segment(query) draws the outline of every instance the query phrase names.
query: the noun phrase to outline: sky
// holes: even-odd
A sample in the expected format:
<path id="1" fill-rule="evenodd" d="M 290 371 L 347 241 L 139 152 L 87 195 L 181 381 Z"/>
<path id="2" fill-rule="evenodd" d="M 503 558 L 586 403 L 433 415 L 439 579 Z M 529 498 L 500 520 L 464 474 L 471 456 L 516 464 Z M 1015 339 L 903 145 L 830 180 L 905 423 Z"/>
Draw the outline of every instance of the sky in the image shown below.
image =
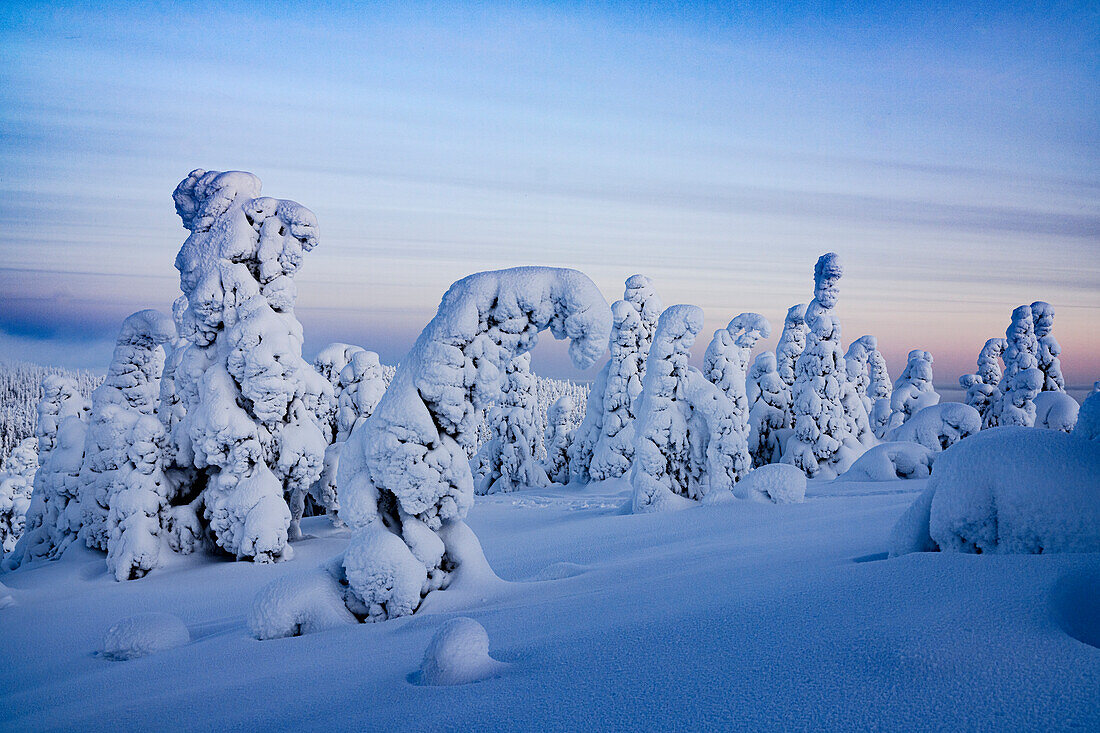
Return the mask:
<path id="1" fill-rule="evenodd" d="M 773 322 L 773 347 L 788 306 L 811 299 L 813 262 L 822 252 L 837 251 L 846 267 L 838 309 L 845 342 L 874 333 L 895 377 L 912 347 L 933 351 L 940 385 L 970 371 L 985 339 L 1004 334 L 1013 306 L 1041 299 L 1053 303 L 1067 380 L 1082 386 L 1100 377 L 1100 5 L 1094 3 L 898 3 L 887 9 L 855 3 L 333 3 L 282 5 L 223 3 L 4 3 L 0 8 L 0 357 L 105 370 L 121 319 L 142 307 L 168 309 L 180 290 L 173 260 L 186 235 L 172 205 L 172 188 L 194 168 L 252 170 L 264 183 L 264 195 L 297 200 L 317 213 L 322 238 L 297 277 L 307 356 L 333 340 L 361 344 L 392 364 L 400 360 L 452 281 L 475 271 L 530 264 L 574 267 L 590 275 L 610 302 L 622 297 L 623 280 L 639 271 L 652 277 L 665 303 L 692 302 L 706 310 L 707 328 L 694 349 L 699 359 L 711 332 L 742 311 L 761 312 Z M 550 376 L 590 379 L 598 367 L 578 373 L 548 334 L 534 352 L 533 367 Z"/>

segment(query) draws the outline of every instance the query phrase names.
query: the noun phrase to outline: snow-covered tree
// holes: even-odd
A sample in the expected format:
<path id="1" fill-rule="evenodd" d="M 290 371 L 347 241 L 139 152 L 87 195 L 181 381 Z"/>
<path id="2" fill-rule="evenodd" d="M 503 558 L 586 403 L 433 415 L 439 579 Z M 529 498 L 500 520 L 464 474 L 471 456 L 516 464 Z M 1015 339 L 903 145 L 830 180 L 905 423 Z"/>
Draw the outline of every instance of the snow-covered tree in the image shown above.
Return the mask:
<path id="1" fill-rule="evenodd" d="M 110 531 L 108 527 L 109 499 L 113 485 L 122 480 L 119 474 L 126 459 L 128 440 L 134 422 L 143 415 L 154 415 L 161 397 L 160 379 L 165 366 L 165 344 L 177 335 L 173 321 L 159 311 L 148 309 L 132 314 L 123 322 L 105 381 L 93 392 L 84 447 L 84 458 L 80 473 L 80 496 L 82 516 L 82 536 L 89 547 L 107 551 Z"/>
<path id="2" fill-rule="evenodd" d="M 933 357 L 931 352 L 917 349 L 909 351 L 906 368 L 895 383 L 891 400 L 892 411 L 889 425 L 890 429 L 897 428 L 922 409 L 940 403 L 940 396 L 935 390 L 933 384 Z"/>
<path id="3" fill-rule="evenodd" d="M 631 303 L 621 300 L 612 305 L 613 326 L 610 341 L 610 356 L 606 385 L 603 396 L 601 429 L 593 450 L 589 473 L 592 481 L 621 477 L 629 468 L 633 455 L 633 436 L 634 406 L 641 389 L 645 369 L 644 360 L 648 352 L 648 344 L 643 343 L 646 335 L 642 330 L 641 315 Z"/>
<path id="4" fill-rule="evenodd" d="M 979 413 L 971 406 L 955 402 L 948 402 L 925 407 L 914 414 L 911 419 L 890 431 L 886 439 L 891 442 L 911 442 L 921 444 L 935 453 L 946 449 L 955 443 L 981 430 L 981 419 Z"/>
<path id="5" fill-rule="evenodd" d="M 964 403 L 976 410 L 982 418 L 983 424 L 987 414 L 991 408 L 993 395 L 995 387 L 986 384 L 978 374 L 974 373 L 960 376 L 959 381 L 960 386 L 964 391 Z"/>
<path id="6" fill-rule="evenodd" d="M 794 432 L 784 449 L 783 461 L 799 468 L 809 477 L 833 477 L 846 470 L 862 449 L 848 433 L 842 398 L 842 388 L 847 376 L 840 339 L 841 333 L 839 319 L 832 313 L 840 294 L 838 284 L 843 272 L 838 255 L 828 252 L 819 258 L 814 269 L 815 297 L 806 308 L 805 321 L 809 329 L 806 346 L 796 363 L 796 378 L 793 388 Z"/>
<path id="7" fill-rule="evenodd" d="M 34 476 L 38 468 L 37 441 L 36 437 L 29 437 L 20 442 L 0 464 L 0 558 L 13 551 L 17 542 L 24 532 L 26 514 L 29 508 L 33 489 Z"/>
<path id="8" fill-rule="evenodd" d="M 806 321 L 807 304 L 797 304 L 789 308 L 785 317 L 784 324 L 776 349 L 777 371 L 780 377 L 788 387 L 793 387 L 796 377 L 796 364 L 806 345 L 809 328 Z"/>
<path id="9" fill-rule="evenodd" d="M 625 287 L 624 300 L 632 305 L 639 315 L 640 323 L 640 332 L 638 340 L 638 349 L 643 372 L 646 359 L 655 334 L 659 318 L 664 309 L 663 304 L 650 278 L 641 274 L 634 274 L 626 280 Z"/>
<path id="10" fill-rule="evenodd" d="M 750 403 L 748 445 L 753 467 L 779 462 L 782 457 L 782 447 L 790 432 L 790 401 L 789 388 L 778 374 L 775 354 L 769 351 L 757 355 L 749 374 L 749 391 Z"/>
<path id="11" fill-rule="evenodd" d="M 871 377 L 869 369 L 873 354 L 877 354 L 877 339 L 872 335 L 865 335 L 851 343 L 845 355 L 846 380 L 842 387 L 841 399 L 844 409 L 848 433 L 863 444 L 870 444 L 874 442 L 870 418 L 874 406 L 870 394 Z"/>
<path id="12" fill-rule="evenodd" d="M 546 457 L 543 466 L 549 480 L 559 484 L 567 484 L 569 480 L 568 452 L 575 426 L 570 417 L 574 409 L 573 398 L 569 395 L 563 395 L 554 402 L 549 409 L 547 417 L 547 424 L 544 434 L 544 442 Z"/>
<path id="13" fill-rule="evenodd" d="M 1065 382 L 1061 370 L 1060 358 L 1061 348 L 1052 333 L 1055 313 L 1053 308 L 1048 302 L 1037 301 L 1031 304 L 1037 350 L 1036 354 L 1039 368 L 1044 373 L 1044 380 L 1043 391 L 1065 392 Z"/>
<path id="14" fill-rule="evenodd" d="M 986 341 L 978 355 L 976 373 L 959 376 L 959 384 L 965 391 L 964 401 L 979 412 L 982 418 L 983 426 L 990 426 L 992 419 L 991 411 L 999 398 L 998 385 L 1002 377 L 1002 369 L 999 361 L 1007 346 L 1005 338 L 991 338 Z"/>
<path id="15" fill-rule="evenodd" d="M 186 415 L 172 435 L 177 455 L 192 456 L 193 465 L 204 473 L 203 513 L 218 545 L 237 557 L 271 562 L 288 554 L 287 540 L 299 536 L 298 524 L 309 488 L 320 477 L 333 395 L 330 383 L 301 358 L 302 329 L 293 312 L 296 290 L 293 278 L 306 254 L 318 244 L 314 213 L 292 201 L 260 197 L 260 180 L 250 173 L 195 170 L 174 191 L 177 212 L 190 233 L 175 260 L 187 306 L 182 315 L 183 335 L 189 341 L 176 374 L 176 389 L 186 406 Z"/>
<path id="16" fill-rule="evenodd" d="M 325 417 L 329 428 L 329 440 L 336 440 L 335 436 L 338 430 L 337 421 L 337 413 L 341 395 L 341 389 L 340 378 L 343 370 L 351 361 L 354 355 L 365 350 L 358 346 L 336 342 L 328 345 L 321 349 L 314 359 L 313 366 L 330 384 L 333 389 L 333 398 L 330 404 L 328 412 Z"/>
<path id="17" fill-rule="evenodd" d="M 1035 324 L 1032 310 L 1029 305 L 1022 305 L 1013 310 L 1009 327 L 1006 331 L 1005 348 L 1002 356 L 1005 368 L 993 397 L 993 407 L 989 412 L 986 427 L 1001 425 L 1033 426 L 1035 417 L 1034 397 L 1042 390 L 1046 377 L 1040 369 L 1038 360 L 1039 344 L 1035 334 Z"/>
<path id="18" fill-rule="evenodd" d="M 633 488 L 632 509 L 637 513 L 660 511 L 685 506 L 708 495 L 732 490 L 734 483 L 749 470 L 745 439 L 738 428 L 733 404 L 720 389 L 706 379 L 700 371 L 688 365 L 689 351 L 703 324 L 703 310 L 691 305 L 674 305 L 662 313 L 648 359 L 635 429 L 635 457 L 629 477 Z"/>
<path id="19" fill-rule="evenodd" d="M 584 417 L 574 434 L 569 451 L 569 468 L 571 482 L 586 484 L 591 481 L 590 467 L 595 446 L 602 432 L 603 424 L 603 396 L 606 391 L 611 365 L 609 360 L 598 373 L 591 386 L 586 402 Z"/>
<path id="20" fill-rule="evenodd" d="M 1003 375 L 1003 371 L 999 360 L 1002 358 L 1007 348 L 1006 338 L 996 337 L 987 340 L 981 349 L 977 358 L 977 374 L 985 384 L 995 387 L 1000 381 Z"/>
<path id="21" fill-rule="evenodd" d="M 82 461 L 88 402 L 81 394 L 75 382 L 65 376 L 50 375 L 43 382 L 44 395 L 38 406 L 38 423 L 36 431 L 39 468 L 35 474 L 31 502 L 26 514 L 25 532 L 9 558 L 5 558 L 5 566 L 11 568 L 40 559 L 59 557 L 77 536 L 81 523 L 78 479 Z"/>
<path id="22" fill-rule="evenodd" d="M 474 486 L 466 446 L 474 437 L 481 410 L 499 394 L 507 363 L 534 346 L 539 332 L 548 328 L 558 338 L 571 338 L 570 354 L 577 367 L 586 368 L 605 351 L 611 328 L 610 310 L 596 286 L 582 274 L 572 270 L 531 267 L 474 274 L 451 285 L 436 314 L 418 337 L 370 419 L 352 433 L 341 454 L 338 481 L 341 491 L 341 517 L 352 526 L 352 537 L 339 570 L 348 608 L 360 618 L 380 620 L 414 613 L 427 593 L 447 587 L 467 562 L 484 562 L 478 542 L 463 520 L 473 501 Z"/>
<path id="23" fill-rule="evenodd" d="M 522 353 L 510 360 L 506 366 L 500 400 L 487 411 L 493 437 L 482 446 L 479 462 L 482 474 L 474 487 L 478 495 L 512 492 L 523 486 L 546 486 L 551 482 L 536 457 L 539 438 L 536 425 L 535 379 L 530 370 L 530 354 Z"/>
<path id="24" fill-rule="evenodd" d="M 870 372 L 870 382 L 867 389 L 867 397 L 870 404 L 868 416 L 871 429 L 876 438 L 883 439 L 888 430 L 892 411 L 891 403 L 892 391 L 892 383 L 885 358 L 877 348 L 870 355 L 868 361 Z"/>

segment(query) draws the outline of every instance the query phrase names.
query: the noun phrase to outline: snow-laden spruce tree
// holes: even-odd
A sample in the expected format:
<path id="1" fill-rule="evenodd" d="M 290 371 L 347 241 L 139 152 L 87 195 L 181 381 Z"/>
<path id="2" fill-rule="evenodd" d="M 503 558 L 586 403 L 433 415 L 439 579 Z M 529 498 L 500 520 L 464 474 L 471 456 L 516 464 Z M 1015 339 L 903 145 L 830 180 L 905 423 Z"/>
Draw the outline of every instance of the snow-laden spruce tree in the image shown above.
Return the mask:
<path id="1" fill-rule="evenodd" d="M 799 468 L 810 478 L 819 477 L 832 478 L 844 471 L 859 454 L 861 447 L 848 432 L 842 397 L 847 375 L 840 339 L 841 333 L 839 319 L 832 313 L 839 296 L 838 282 L 844 272 L 837 254 L 828 252 L 818 259 L 814 269 L 815 297 L 806 308 L 805 321 L 809 329 L 806 346 L 796 363 L 796 379 L 792 392 L 794 419 L 794 432 L 785 447 L 783 461 Z"/>
<path id="2" fill-rule="evenodd" d="M 877 339 L 872 335 L 865 335 L 851 343 L 845 355 L 846 381 L 842 386 L 842 402 L 848 426 L 848 433 L 864 444 L 870 445 L 874 442 L 870 417 L 874 408 L 873 400 L 870 395 L 871 375 L 869 371 L 873 355 L 877 353 Z"/>
<path id="3" fill-rule="evenodd" d="M 635 456 L 630 475 L 633 490 L 632 509 L 635 513 L 662 511 L 690 505 L 695 500 L 733 490 L 734 483 L 749 470 L 746 440 L 739 430 L 732 401 L 698 370 L 688 365 L 690 349 L 703 325 L 703 310 L 693 305 L 674 305 L 662 312 L 648 359 L 635 428 Z"/>
<path id="4" fill-rule="evenodd" d="M 571 481 L 581 483 L 620 476 L 629 466 L 632 450 L 631 424 L 634 418 L 634 407 L 644 375 L 646 359 L 663 305 L 657 295 L 650 279 L 643 275 L 634 275 L 627 279 L 622 305 L 613 306 L 613 330 L 609 345 L 611 357 L 598 374 L 590 390 L 583 419 L 574 434 L 570 449 L 569 461 Z M 600 463 L 594 476 L 591 469 L 598 449 L 600 453 Z M 637 317 L 628 317 L 631 308 Z"/>
<path id="5" fill-rule="evenodd" d="M 55 559 L 77 538 L 81 524 L 81 514 L 79 498 L 79 475 L 82 461 L 88 402 L 81 394 L 75 382 L 64 376 L 50 375 L 42 381 L 43 396 L 38 406 L 38 421 L 36 431 L 39 467 L 35 474 L 31 502 L 26 514 L 24 534 L 5 563 L 9 569 L 44 558 Z"/>
<path id="6" fill-rule="evenodd" d="M 1031 304 L 1037 350 L 1036 354 L 1039 368 L 1044 373 L 1044 380 L 1043 391 L 1065 392 L 1065 382 L 1062 374 L 1060 361 L 1061 347 L 1052 333 L 1055 313 L 1053 308 L 1048 302 L 1037 301 Z"/>
<path id="7" fill-rule="evenodd" d="M 482 447 L 477 458 L 482 474 L 475 486 L 475 493 L 481 495 L 512 492 L 524 486 L 546 486 L 551 482 L 536 457 L 539 439 L 536 416 L 535 379 L 530 369 L 530 354 L 522 353 L 510 360 L 506 366 L 500 399 L 487 411 L 492 436 Z"/>
<path id="8" fill-rule="evenodd" d="M 980 351 L 977 360 L 977 374 L 985 384 L 995 387 L 1000 381 L 1003 375 L 1003 371 L 1000 362 L 1007 348 L 1007 339 L 1000 337 L 996 337 L 987 340 Z"/>
<path id="9" fill-rule="evenodd" d="M 333 389 L 333 398 L 330 404 L 330 408 L 326 416 L 329 429 L 329 440 L 334 441 L 338 430 L 337 423 L 337 414 L 341 393 L 340 378 L 343 370 L 350 362 L 355 354 L 364 351 L 360 346 L 336 342 L 329 344 L 320 350 L 314 359 L 313 366 L 330 384 Z"/>
<path id="10" fill-rule="evenodd" d="M 757 355 L 749 374 L 749 398 L 750 404 L 748 445 L 753 467 L 779 462 L 782 457 L 782 447 L 790 431 L 790 389 L 778 374 L 775 353 L 769 351 Z"/>
<path id="11" fill-rule="evenodd" d="M 1030 305 L 1022 305 L 1013 310 L 1010 324 L 1006 331 L 1006 345 L 1003 353 L 1004 371 L 998 383 L 986 427 L 1001 425 L 1012 425 L 1033 426 L 1035 417 L 1034 397 L 1042 390 L 1046 377 L 1040 369 L 1038 360 L 1039 344 L 1035 334 L 1034 316 Z"/>
<path id="12" fill-rule="evenodd" d="M 568 453 L 575 427 L 570 417 L 575 408 L 571 395 L 563 395 L 554 402 L 548 410 L 544 441 L 546 456 L 543 467 L 549 480 L 554 483 L 566 485 L 569 481 L 569 472 Z"/>
<path id="13" fill-rule="evenodd" d="M 610 341 L 610 356 L 602 407 L 601 430 L 594 446 L 589 471 L 590 478 L 595 481 L 621 477 L 628 470 L 633 456 L 633 438 L 634 406 L 640 392 L 645 369 L 644 360 L 648 353 L 640 314 L 631 303 L 620 299 L 612 305 L 613 326 Z"/>
<path id="14" fill-rule="evenodd" d="M 982 418 L 983 427 L 992 426 L 992 411 L 999 398 L 998 386 L 1003 374 L 999 360 L 1007 347 L 1007 341 L 1003 338 L 991 338 L 985 342 L 977 358 L 977 369 L 976 373 L 959 376 L 959 384 L 965 391 L 964 402 L 978 411 Z"/>
<path id="15" fill-rule="evenodd" d="M 746 473 L 752 465 L 748 447 L 749 437 L 749 404 L 747 392 L 747 372 L 751 352 L 760 338 L 769 338 L 771 331 L 770 323 L 762 315 L 755 313 L 741 313 L 732 319 L 725 329 L 717 329 L 704 355 L 702 374 L 722 391 L 733 407 L 734 429 L 741 436 L 745 451 L 737 459 L 737 464 L 742 465 Z M 743 474 L 737 474 L 736 479 L 740 479 Z"/>
<path id="16" fill-rule="evenodd" d="M 119 333 L 105 381 L 92 393 L 91 406 L 84 446 L 84 458 L 80 473 L 80 496 L 83 526 L 81 532 L 88 547 L 107 551 L 110 532 L 107 521 L 110 496 L 121 479 L 120 472 L 126 460 L 128 440 L 132 426 L 139 417 L 156 413 L 161 394 L 160 381 L 166 358 L 164 345 L 176 336 L 175 325 L 171 319 L 157 310 L 147 309 L 135 313 L 126 318 Z"/>
<path id="17" fill-rule="evenodd" d="M 610 310 L 596 286 L 582 273 L 565 269 L 530 267 L 474 274 L 451 285 L 436 313 L 403 361 L 371 418 L 352 434 L 342 452 L 338 474 L 342 518 L 352 526 L 352 537 L 339 570 L 348 608 L 362 619 L 379 620 L 413 613 L 430 591 L 446 588 L 465 563 L 484 563 L 476 538 L 463 521 L 473 501 L 474 489 L 466 445 L 474 439 L 480 412 L 499 395 L 507 363 L 534 346 L 539 332 L 547 328 L 558 338 L 571 338 L 569 352 L 577 367 L 586 368 L 606 350 L 611 327 Z"/>
<path id="18" fill-rule="evenodd" d="M 940 396 L 935 390 L 933 384 L 933 357 L 931 352 L 916 349 L 909 352 L 905 369 L 894 385 L 893 393 L 891 397 L 891 415 L 889 426 L 891 430 L 901 425 L 922 409 L 940 403 Z"/>
<path id="19" fill-rule="evenodd" d="M 780 377 L 789 387 L 793 387 L 796 377 L 796 363 L 805 348 L 809 329 L 806 320 L 807 304 L 797 304 L 789 308 L 785 317 L 784 324 L 776 349 L 777 371 Z"/>
<path id="20" fill-rule="evenodd" d="M 0 464 L 0 558 L 13 551 L 17 542 L 24 532 L 26 514 L 29 508 L 33 489 L 34 476 L 38 468 L 37 438 L 31 437 L 22 440 Z"/>
<path id="21" fill-rule="evenodd" d="M 332 396 L 332 385 L 301 358 L 302 328 L 292 312 L 297 293 L 293 279 L 305 253 L 317 246 L 316 219 L 311 211 L 292 201 L 260 197 L 260 180 L 250 173 L 195 170 L 174 191 L 177 212 L 190 233 L 175 260 L 187 306 L 182 316 L 183 335 L 189 342 L 175 376 L 176 389 L 186 406 L 186 414 L 173 434 L 176 455 L 189 456 L 204 474 L 203 515 L 218 545 L 233 556 L 264 562 L 279 559 L 288 553 L 287 541 L 299 535 L 298 524 L 308 490 L 321 475 Z"/>
<path id="22" fill-rule="evenodd" d="M 870 354 L 868 362 L 870 371 L 870 382 L 868 386 L 867 395 L 870 406 L 868 416 L 872 432 L 876 438 L 882 439 L 889 428 L 890 418 L 892 411 L 891 403 L 892 389 L 892 383 L 885 358 L 877 348 Z"/>

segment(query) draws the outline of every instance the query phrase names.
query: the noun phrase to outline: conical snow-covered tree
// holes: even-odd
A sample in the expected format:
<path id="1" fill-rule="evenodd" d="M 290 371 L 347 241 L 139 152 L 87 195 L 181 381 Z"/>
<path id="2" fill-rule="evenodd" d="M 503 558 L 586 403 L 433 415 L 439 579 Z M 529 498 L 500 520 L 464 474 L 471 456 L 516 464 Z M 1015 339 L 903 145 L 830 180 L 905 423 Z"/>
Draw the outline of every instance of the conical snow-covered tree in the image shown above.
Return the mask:
<path id="1" fill-rule="evenodd" d="M 206 473 L 202 499 L 204 516 L 220 548 L 237 557 L 271 562 L 288 554 L 287 540 L 299 536 L 298 526 L 308 489 L 320 477 L 333 395 L 330 383 L 301 358 L 302 329 L 293 312 L 296 290 L 293 278 L 306 254 L 318 244 L 314 213 L 292 201 L 260 197 L 260 180 L 250 173 L 195 170 L 173 192 L 177 211 L 190 234 L 175 260 L 187 306 L 181 321 L 188 342 L 174 380 L 187 412 L 172 439 L 183 442 L 173 452 L 192 457 L 195 467 Z"/>
<path id="2" fill-rule="evenodd" d="M 109 500 L 113 485 L 121 481 L 120 472 L 127 459 L 127 446 L 132 426 L 142 415 L 155 415 L 161 396 L 160 379 L 165 366 L 165 344 L 176 336 L 174 321 L 159 311 L 149 309 L 134 313 L 125 319 L 119 334 L 105 381 L 92 393 L 91 406 L 84 446 L 84 458 L 80 473 L 80 496 L 83 526 L 81 532 L 86 543 L 91 549 L 108 550 L 108 526 Z"/>
<path id="3" fill-rule="evenodd" d="M 569 417 L 575 408 L 571 395 L 562 395 L 549 407 L 544 438 L 546 457 L 543 466 L 550 481 L 560 484 L 567 484 L 569 480 L 568 452 L 575 427 Z"/>
<path id="4" fill-rule="evenodd" d="M 621 477 L 629 468 L 633 455 L 633 437 L 634 405 L 641 391 L 645 356 L 642 352 L 645 338 L 639 313 L 631 303 L 620 300 L 612 305 L 613 326 L 610 341 L 610 356 L 606 385 L 603 396 L 601 429 L 595 445 L 589 471 L 592 481 Z"/>
<path id="5" fill-rule="evenodd" d="M 1036 354 L 1039 368 L 1044 373 L 1044 380 L 1043 391 L 1065 392 L 1065 382 L 1061 370 L 1060 360 L 1061 348 L 1052 333 L 1055 313 L 1053 308 L 1048 302 L 1037 301 L 1031 304 L 1037 348 Z"/>
<path id="6" fill-rule="evenodd" d="M 541 465 L 536 459 L 536 450 L 539 439 L 536 421 L 535 379 L 530 370 L 530 355 L 522 352 L 507 363 L 500 400 L 488 410 L 492 438 L 482 446 L 483 455 L 480 462 L 484 472 L 475 488 L 478 495 L 512 492 L 524 486 L 547 486 L 550 481 Z"/>
<path id="7" fill-rule="evenodd" d="M 885 358 L 877 348 L 870 355 L 868 362 L 870 370 L 870 379 L 867 396 L 871 406 L 868 415 L 871 429 L 876 438 L 883 439 L 890 427 L 892 384 Z"/>
<path id="8" fill-rule="evenodd" d="M 75 383 L 67 377 L 52 375 L 43 380 L 43 397 L 38 406 L 37 439 L 39 468 L 35 474 L 31 502 L 26 515 L 25 531 L 9 558 L 5 558 L 5 566 L 11 568 L 40 559 L 59 557 L 78 535 L 81 523 L 79 495 L 79 474 L 82 461 L 88 404 Z"/>
<path id="9" fill-rule="evenodd" d="M 809 329 L 806 346 L 796 363 L 796 379 L 793 388 L 794 432 L 785 447 L 783 461 L 799 468 L 809 477 L 834 477 L 845 469 L 859 453 L 858 446 L 846 446 L 845 441 L 850 439 L 842 399 L 842 387 L 847 378 L 846 367 L 842 353 L 840 322 L 833 312 L 839 296 L 838 284 L 843 272 L 838 254 L 828 253 L 818 259 L 814 269 L 815 297 L 806 308 L 805 321 Z"/>
<path id="10" fill-rule="evenodd" d="M 461 579 L 465 566 L 485 563 L 476 538 L 463 521 L 473 501 L 474 485 L 465 446 L 473 440 L 482 409 L 499 395 L 508 362 L 535 346 L 539 332 L 548 328 L 558 338 L 571 338 L 570 354 L 576 366 L 586 368 L 605 351 L 611 328 L 610 310 L 596 286 L 584 275 L 572 270 L 531 267 L 474 274 L 453 284 L 444 296 L 436 316 L 427 325 L 402 363 L 371 418 L 352 434 L 342 452 L 338 474 L 342 518 L 352 526 L 352 538 L 337 572 L 348 608 L 361 619 L 378 620 L 412 614 L 427 594 Z"/>
<path id="11" fill-rule="evenodd" d="M 780 377 L 788 387 L 793 387 L 796 377 L 796 364 L 806 345 L 809 328 L 806 322 L 806 316 L 807 304 L 797 304 L 789 308 L 785 317 L 784 324 L 776 349 L 777 371 Z"/>
<path id="12" fill-rule="evenodd" d="M 935 405 L 940 402 L 940 396 L 935 390 L 933 384 L 933 357 L 931 352 L 917 349 L 909 351 L 905 370 L 895 383 L 891 400 L 892 413 L 889 426 L 891 430 L 900 426 L 923 408 Z"/>
<path id="13" fill-rule="evenodd" d="M 769 351 L 757 355 L 749 376 L 749 392 L 750 404 L 748 445 L 753 467 L 779 462 L 782 457 L 782 446 L 789 435 L 790 415 L 790 399 L 789 388 L 778 374 L 775 354 Z"/>
<path id="14" fill-rule="evenodd" d="M 0 558 L 13 551 L 25 528 L 25 518 L 31 502 L 34 476 L 38 468 L 37 440 L 34 436 L 22 440 L 3 461 L 0 465 Z"/>
<path id="15" fill-rule="evenodd" d="M 633 488 L 632 509 L 637 514 L 689 506 L 693 501 L 732 490 L 736 480 L 749 469 L 745 439 L 738 429 L 733 404 L 718 387 L 708 381 L 700 371 L 688 365 L 690 349 L 703 325 L 703 310 L 691 305 L 673 305 L 662 313 L 649 356 L 635 431 L 635 459 L 629 476 Z"/>

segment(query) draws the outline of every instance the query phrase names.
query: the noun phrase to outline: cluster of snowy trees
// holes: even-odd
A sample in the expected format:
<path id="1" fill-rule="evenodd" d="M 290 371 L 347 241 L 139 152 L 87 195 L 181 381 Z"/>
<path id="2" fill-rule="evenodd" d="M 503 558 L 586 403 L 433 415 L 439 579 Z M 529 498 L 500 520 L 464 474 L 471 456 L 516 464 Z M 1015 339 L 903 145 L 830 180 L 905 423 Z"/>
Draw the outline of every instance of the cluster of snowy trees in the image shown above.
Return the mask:
<path id="1" fill-rule="evenodd" d="M 303 332 L 294 312 L 296 271 L 318 242 L 314 213 L 292 201 L 263 197 L 252 173 L 195 170 L 174 191 L 176 210 L 189 234 L 176 258 L 182 291 L 170 317 L 151 309 L 135 313 L 124 321 L 105 380 L 88 394 L 90 383 L 54 373 L 43 380 L 33 436 L 14 444 L 0 467 L 0 533 L 7 567 L 59 557 L 74 540 L 103 552 L 117 580 L 138 579 L 162 564 L 165 554 L 216 549 L 240 559 L 267 563 L 290 558 L 302 516 L 323 513 L 351 529 L 348 550 L 310 582 L 340 600 L 343 617 L 375 621 L 414 613 L 428 594 L 490 571 L 465 518 L 477 494 L 508 492 L 525 487 L 621 480 L 633 487 L 632 511 L 651 512 L 734 498 L 776 502 L 801 501 L 807 478 L 834 478 L 849 472 L 864 479 L 929 476 L 936 454 L 984 428 L 1014 424 L 1072 431 L 1079 407 L 1065 392 L 1050 304 L 1038 302 L 1015 309 L 1005 339 L 991 339 L 979 352 L 977 372 L 961 378 L 967 403 L 942 403 L 933 386 L 932 354 L 915 348 L 894 383 L 872 334 L 844 344 L 837 309 L 844 270 L 836 253 L 821 255 L 814 268 L 812 300 L 788 308 L 775 352 L 752 353 L 773 328 L 761 314 L 745 311 L 712 335 L 699 370 L 688 363 L 703 324 L 703 311 L 694 305 L 663 306 L 652 281 L 642 274 L 627 278 L 623 298 L 609 306 L 591 280 L 575 270 L 532 267 L 479 273 L 455 282 L 399 367 L 383 367 L 376 353 L 345 343 L 330 344 L 309 364 L 302 357 Z M 579 368 L 609 356 L 590 387 L 536 376 L 528 354 L 543 330 L 570 341 L 569 354 Z M 256 615 L 288 627 L 263 630 L 265 637 L 302 630 L 294 607 Z"/>

